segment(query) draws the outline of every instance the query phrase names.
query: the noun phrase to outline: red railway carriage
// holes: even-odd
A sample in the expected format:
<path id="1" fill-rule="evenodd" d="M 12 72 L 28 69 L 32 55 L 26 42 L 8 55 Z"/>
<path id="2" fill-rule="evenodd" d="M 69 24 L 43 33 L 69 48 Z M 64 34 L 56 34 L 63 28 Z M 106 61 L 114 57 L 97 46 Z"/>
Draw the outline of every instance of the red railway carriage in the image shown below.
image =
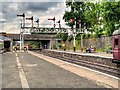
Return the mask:
<path id="1" fill-rule="evenodd" d="M 113 50 L 113 61 L 115 61 L 120 62 L 120 29 L 117 30 L 113 32 L 112 42 L 113 46 L 112 44 Z"/>

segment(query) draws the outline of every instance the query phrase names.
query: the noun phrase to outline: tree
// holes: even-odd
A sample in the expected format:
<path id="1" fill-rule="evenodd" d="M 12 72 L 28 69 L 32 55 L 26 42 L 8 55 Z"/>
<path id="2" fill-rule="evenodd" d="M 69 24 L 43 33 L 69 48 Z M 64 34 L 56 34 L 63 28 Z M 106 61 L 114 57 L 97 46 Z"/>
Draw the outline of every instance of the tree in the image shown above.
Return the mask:
<path id="1" fill-rule="evenodd" d="M 72 28 L 73 28 L 73 24 L 74 26 L 76 22 L 76 26 L 74 27 L 79 28 L 79 21 L 81 25 L 81 28 L 84 28 L 85 25 L 86 27 L 85 22 L 84 14 L 83 14 L 85 10 L 85 2 L 78 2 L 77 0 L 73 2 L 74 1 L 70 0 L 72 1 L 68 0 L 66 2 L 67 9 L 68 8 L 72 9 L 69 11 L 65 11 L 65 13 L 63 17 L 63 19 L 66 20 L 64 21 L 68 23 L 66 24 Z M 70 20 L 72 17 L 75 21 L 74 22 L 70 22 Z"/>
<path id="2" fill-rule="evenodd" d="M 81 27 L 80 25 L 79 29 L 80 27 L 83 32 L 86 30 L 92 33 L 94 32 L 94 25 L 98 24 L 96 22 L 98 21 L 97 17 L 99 17 L 97 15 L 99 7 L 98 9 L 98 5 L 95 4 L 90 2 L 81 2 L 73 1 L 75 2 L 71 1 L 70 3 L 70 0 L 68 0 L 69 2 L 66 1 L 67 8 L 68 6 L 71 10 L 70 11 L 66 11 L 63 17 L 63 18 L 67 23 L 67 25 L 71 26 L 69 27 L 74 27 L 72 26 L 76 24 L 74 23 L 80 22 Z M 75 20 L 75 22 L 73 23 L 69 22 L 70 18 L 74 18 Z M 76 26 L 77 28 L 77 23 Z"/>
<path id="3" fill-rule="evenodd" d="M 68 34 L 66 33 L 61 33 L 57 34 L 56 38 L 60 38 L 62 41 L 66 42 L 67 38 L 68 38 Z"/>
<path id="4" fill-rule="evenodd" d="M 81 24 L 81 28 L 83 31 L 86 30 L 91 33 L 93 34 L 94 33 L 96 37 L 99 37 L 104 34 L 104 35 L 111 36 L 114 31 L 119 28 L 120 28 L 120 1 L 116 2 L 105 2 L 101 0 L 102 1 L 91 3 L 93 2 L 77 2 L 76 0 L 72 1 L 73 0 L 67 0 L 66 2 L 67 8 L 68 6 L 71 10 L 70 11 L 66 11 L 63 18 L 67 23 L 67 25 L 71 26 L 75 25 L 75 21 L 74 23 L 70 23 L 69 20 L 71 18 L 75 18 L 76 23 L 79 20 Z"/>
<path id="5" fill-rule="evenodd" d="M 103 26 L 104 25 L 103 29 L 104 27 L 105 33 L 106 35 L 111 36 L 113 32 L 119 28 L 120 28 L 120 1 L 118 2 L 105 2 L 101 3 L 102 13 L 103 18 L 104 22 Z"/>

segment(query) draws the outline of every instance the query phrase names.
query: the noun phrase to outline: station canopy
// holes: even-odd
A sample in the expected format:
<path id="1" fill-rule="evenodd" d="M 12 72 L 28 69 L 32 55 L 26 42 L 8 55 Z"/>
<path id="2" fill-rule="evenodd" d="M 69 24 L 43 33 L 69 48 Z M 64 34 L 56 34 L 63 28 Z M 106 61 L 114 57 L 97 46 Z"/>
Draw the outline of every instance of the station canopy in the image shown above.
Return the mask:
<path id="1" fill-rule="evenodd" d="M 119 29 L 113 32 L 113 36 L 116 35 L 120 35 L 120 27 Z"/>
<path id="2" fill-rule="evenodd" d="M 0 41 L 13 41 L 9 38 L 4 36 L 0 36 Z"/>

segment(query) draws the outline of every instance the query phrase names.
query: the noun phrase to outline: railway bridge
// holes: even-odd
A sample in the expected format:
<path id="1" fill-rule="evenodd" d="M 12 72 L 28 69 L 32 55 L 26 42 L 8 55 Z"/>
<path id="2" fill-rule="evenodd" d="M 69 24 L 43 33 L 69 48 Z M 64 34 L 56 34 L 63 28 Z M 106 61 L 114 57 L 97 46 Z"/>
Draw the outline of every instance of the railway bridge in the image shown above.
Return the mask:
<path id="1" fill-rule="evenodd" d="M 41 33 L 43 34 L 24 34 L 24 41 L 38 41 L 40 44 L 40 48 L 45 48 L 45 44 L 47 49 L 48 49 L 52 47 L 53 45 L 53 44 L 57 43 L 57 40 L 61 40 L 56 38 L 55 39 L 56 33 L 49 34 L 43 33 L 45 34 Z M 7 37 L 11 38 L 13 41 L 20 41 L 20 34 L 7 34 Z"/>
<path id="2" fill-rule="evenodd" d="M 21 30 L 22 28 L 21 36 L 25 37 L 24 38 L 24 41 L 39 41 L 40 43 L 40 48 L 44 49 L 45 48 L 49 49 L 54 47 L 52 46 L 56 44 L 57 44 L 57 40 L 59 40 L 61 39 L 55 38 L 58 33 L 73 33 L 75 29 L 73 28 L 74 29 L 68 28 L 52 28 L 38 27 L 40 28 L 32 27 L 34 28 L 29 27 L 25 27 L 23 28 L 22 26 Z M 19 41 L 20 39 L 20 34 L 8 34 L 6 35 L 14 41 Z M 82 32 L 78 29 L 76 29 L 76 34 L 80 33 Z M 26 32 L 26 29 L 28 31 L 29 29 L 30 34 L 22 34 Z"/>

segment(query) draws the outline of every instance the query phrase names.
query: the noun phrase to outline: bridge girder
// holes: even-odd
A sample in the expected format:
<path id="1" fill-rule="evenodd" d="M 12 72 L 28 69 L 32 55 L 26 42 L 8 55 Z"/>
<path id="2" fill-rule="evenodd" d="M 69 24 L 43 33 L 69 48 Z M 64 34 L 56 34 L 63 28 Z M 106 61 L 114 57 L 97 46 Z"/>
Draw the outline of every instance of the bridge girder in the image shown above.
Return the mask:
<path id="1" fill-rule="evenodd" d="M 71 29 L 72 28 L 51 28 L 39 27 L 40 28 L 36 27 L 32 27 L 34 28 L 29 27 L 25 27 L 23 28 L 22 26 L 22 29 L 29 29 L 30 31 L 30 33 L 57 33 L 55 34 L 60 33 L 69 33 L 70 30 L 72 33 L 75 28 Z M 76 29 L 77 34 L 78 33 L 83 33 L 79 30 L 81 29 Z"/>
<path id="2" fill-rule="evenodd" d="M 24 40 L 26 41 L 30 41 L 34 40 L 32 41 L 41 40 L 54 40 L 52 39 L 57 40 L 61 40 L 57 38 L 56 39 L 54 34 L 24 34 Z M 13 34 L 8 37 L 10 38 L 14 41 L 16 41 L 20 40 L 20 34 Z"/>

